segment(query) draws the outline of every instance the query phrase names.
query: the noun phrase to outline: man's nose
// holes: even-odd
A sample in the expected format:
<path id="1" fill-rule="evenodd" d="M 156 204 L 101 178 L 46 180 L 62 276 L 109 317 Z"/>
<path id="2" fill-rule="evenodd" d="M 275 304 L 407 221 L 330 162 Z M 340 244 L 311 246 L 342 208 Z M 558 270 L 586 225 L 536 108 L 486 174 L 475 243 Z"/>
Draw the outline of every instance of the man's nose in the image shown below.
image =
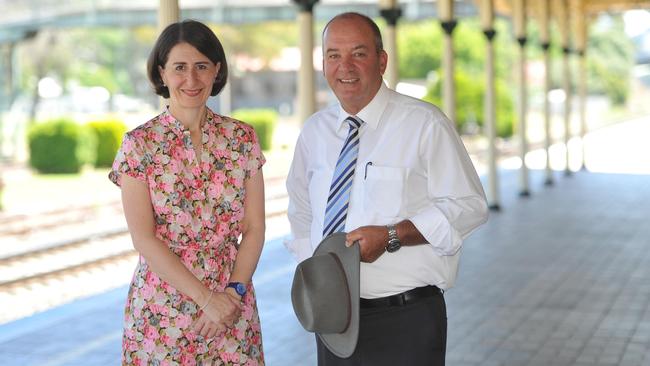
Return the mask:
<path id="1" fill-rule="evenodd" d="M 353 68 L 352 58 L 348 56 L 346 56 L 341 58 L 340 67 L 347 70 Z"/>

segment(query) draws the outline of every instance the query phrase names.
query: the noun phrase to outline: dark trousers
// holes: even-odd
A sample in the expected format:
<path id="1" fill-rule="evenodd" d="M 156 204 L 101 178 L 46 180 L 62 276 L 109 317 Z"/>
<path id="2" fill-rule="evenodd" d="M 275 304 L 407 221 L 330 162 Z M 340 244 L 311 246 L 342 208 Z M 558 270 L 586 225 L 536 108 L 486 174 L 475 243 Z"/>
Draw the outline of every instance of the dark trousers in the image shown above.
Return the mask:
<path id="1" fill-rule="evenodd" d="M 324 345 L 317 336 L 318 366 L 394 366 L 398 365 L 411 366 L 445 366 L 447 323 L 446 307 L 443 295 L 439 294 L 422 299 L 415 303 L 401 306 L 390 306 L 378 308 L 360 309 L 360 329 L 358 342 L 355 352 L 348 358 L 340 358 L 330 352 Z"/>

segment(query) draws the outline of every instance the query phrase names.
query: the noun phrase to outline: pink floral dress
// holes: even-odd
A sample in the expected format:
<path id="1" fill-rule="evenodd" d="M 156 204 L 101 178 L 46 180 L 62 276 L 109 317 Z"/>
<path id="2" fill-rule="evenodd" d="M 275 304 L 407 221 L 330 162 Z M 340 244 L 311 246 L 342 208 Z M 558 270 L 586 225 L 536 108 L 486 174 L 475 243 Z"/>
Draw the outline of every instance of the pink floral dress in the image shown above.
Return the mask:
<path id="1" fill-rule="evenodd" d="M 238 241 L 242 228 L 241 221 L 244 215 L 245 180 L 258 172 L 265 162 L 255 133 L 251 125 L 208 111 L 208 118 L 202 129 L 202 156 L 198 164 L 188 130 L 167 111 L 127 133 L 109 174 L 109 179 L 119 186 L 123 174 L 142 180 L 148 185 L 156 223 L 156 236 L 168 245 L 188 269 L 207 286 L 216 291 L 222 291 L 228 282 L 238 250 Z M 149 267 L 145 259 L 140 257 L 131 283 L 125 308 L 122 365 L 205 365 L 264 365 L 261 330 L 253 287 L 249 285 L 247 293 L 244 297 L 241 317 L 224 336 L 206 339 L 193 331 L 190 326 L 200 315 L 199 305 L 158 277 Z"/>

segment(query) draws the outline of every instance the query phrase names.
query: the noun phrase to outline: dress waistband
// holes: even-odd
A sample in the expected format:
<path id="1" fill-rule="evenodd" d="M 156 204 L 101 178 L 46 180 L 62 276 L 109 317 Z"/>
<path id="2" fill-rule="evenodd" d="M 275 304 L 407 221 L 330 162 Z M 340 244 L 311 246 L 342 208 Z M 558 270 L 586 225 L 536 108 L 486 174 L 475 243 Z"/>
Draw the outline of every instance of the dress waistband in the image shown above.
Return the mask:
<path id="1" fill-rule="evenodd" d="M 195 251 L 220 252 L 232 245 L 238 246 L 238 239 L 227 239 L 219 243 L 215 246 L 210 243 L 205 244 L 196 242 L 183 243 L 173 242 L 168 242 L 168 247 L 173 250 L 188 250 Z"/>

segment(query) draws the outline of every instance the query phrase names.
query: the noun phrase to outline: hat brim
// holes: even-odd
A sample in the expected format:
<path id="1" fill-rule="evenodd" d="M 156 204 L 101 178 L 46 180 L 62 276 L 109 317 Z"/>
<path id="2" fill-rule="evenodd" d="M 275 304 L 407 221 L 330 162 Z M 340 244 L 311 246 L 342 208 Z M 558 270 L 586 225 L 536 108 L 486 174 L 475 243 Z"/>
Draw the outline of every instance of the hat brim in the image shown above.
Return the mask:
<path id="1" fill-rule="evenodd" d="M 337 356 L 343 358 L 347 358 L 352 355 L 357 345 L 359 330 L 360 276 L 360 255 L 359 246 L 356 242 L 351 247 L 346 247 L 346 233 L 335 233 L 324 238 L 314 252 L 314 256 L 330 252 L 335 254 L 340 260 L 346 276 L 351 302 L 350 307 L 351 313 L 350 318 L 350 322 L 346 330 L 341 333 L 317 333 L 321 340 L 330 351 Z M 331 311 L 338 311 L 334 307 Z"/>

